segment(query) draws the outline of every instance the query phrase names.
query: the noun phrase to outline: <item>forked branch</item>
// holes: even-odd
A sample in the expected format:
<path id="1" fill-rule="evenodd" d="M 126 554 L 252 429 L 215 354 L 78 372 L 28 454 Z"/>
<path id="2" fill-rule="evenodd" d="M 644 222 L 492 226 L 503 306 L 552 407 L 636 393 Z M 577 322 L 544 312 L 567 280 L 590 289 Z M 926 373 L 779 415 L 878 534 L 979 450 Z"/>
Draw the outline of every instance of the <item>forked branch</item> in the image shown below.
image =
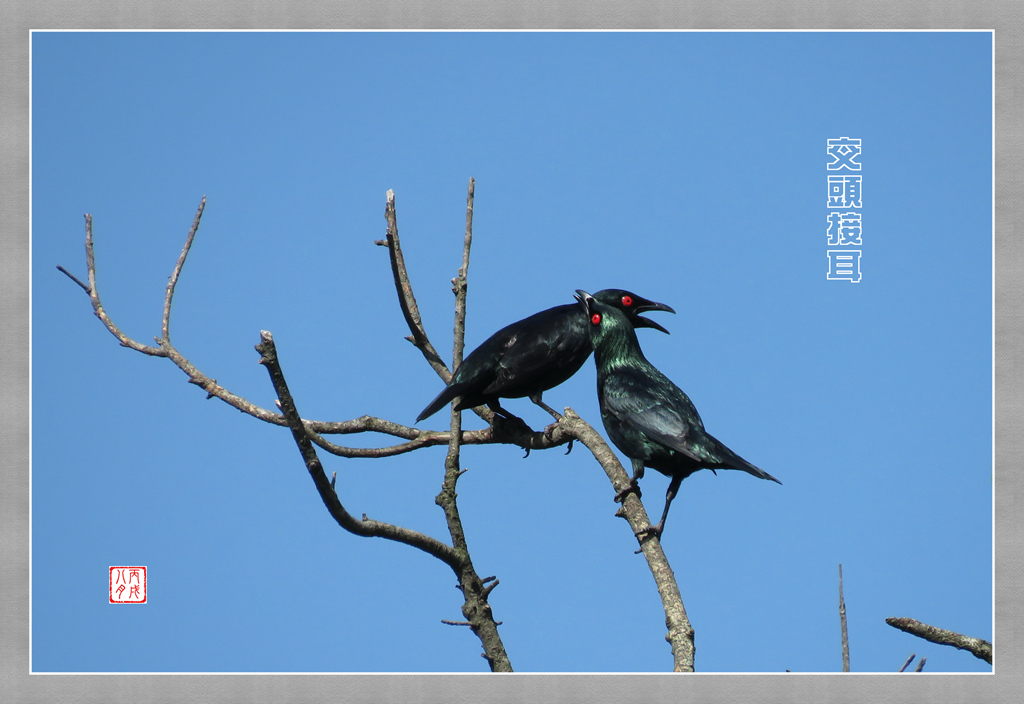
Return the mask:
<path id="1" fill-rule="evenodd" d="M 88 293 L 94 312 L 121 345 L 152 356 L 167 357 L 187 375 L 189 381 L 207 392 L 207 398 L 216 398 L 264 422 L 289 427 L 314 482 L 330 514 L 344 528 L 360 536 L 388 538 L 414 546 L 444 561 L 456 572 L 465 600 L 463 611 L 468 623 L 484 644 L 485 654 L 493 670 L 511 670 L 486 599 L 499 580 L 492 578 L 481 580 L 473 570 L 454 499 L 456 482 L 463 472 L 458 463 L 461 444 L 512 443 L 528 450 L 546 449 L 578 440 L 588 448 L 604 470 L 618 494 L 630 485 L 629 476 L 601 436 L 569 407 L 562 418 L 538 432 L 524 424 L 510 423 L 483 406 L 472 410 L 489 424 L 484 430 L 461 431 L 461 414 L 453 412 L 449 431 L 426 431 L 370 416 L 339 422 L 302 420 L 287 389 L 270 333 L 264 333 L 260 344 L 261 362 L 267 367 L 279 399 L 281 414 L 258 406 L 224 388 L 189 362 L 171 343 L 169 324 L 174 291 L 206 205 L 203 198 L 167 286 L 160 333 L 155 347 L 138 343 L 119 329 L 108 316 L 97 291 L 91 215 L 86 215 L 86 250 L 88 285 L 62 267 L 58 268 Z M 445 509 L 454 546 L 408 529 L 367 519 L 356 520 L 344 507 L 317 456 L 314 444 L 333 454 L 345 457 L 386 457 L 440 444 L 449 445 L 444 485 L 436 500 Z M 639 542 L 661 597 L 676 671 L 694 671 L 694 637 L 674 576 L 657 537 L 647 537 Z M 409 279 L 399 241 L 393 191 L 389 191 L 386 204 L 387 238 L 376 243 L 388 247 L 399 303 L 411 333 L 409 338 L 445 383 L 452 375 L 427 337 Z M 462 266 L 452 286 L 456 296 L 455 346 L 453 352 L 453 369 L 461 361 L 465 315 L 466 279 L 472 233 L 473 184 L 471 180 L 467 206 L 467 223 Z M 344 447 L 325 440 L 322 435 L 377 432 L 406 440 L 398 445 L 370 449 Z M 636 492 L 628 492 L 617 514 L 625 518 L 636 535 L 652 525 Z"/>
<path id="2" fill-rule="evenodd" d="M 667 640 L 671 645 L 675 672 L 690 672 L 694 670 L 694 631 L 687 617 L 675 577 L 658 539 L 654 537 L 647 537 L 639 543 L 656 583 L 666 616 Z M 519 444 L 523 447 L 541 449 L 579 440 L 588 448 L 604 470 L 617 494 L 630 486 L 630 478 L 615 455 L 598 432 L 570 408 L 566 408 L 564 416 L 540 433 L 529 431 L 518 439 L 528 439 L 532 444 Z M 386 216 L 388 228 L 387 239 L 376 243 L 389 248 L 395 283 L 400 305 L 411 332 L 410 340 L 417 346 L 442 379 L 447 382 L 451 374 L 438 358 L 423 326 L 404 262 L 398 233 L 394 192 L 389 190 L 387 194 Z M 637 492 L 628 492 L 622 506 L 616 514 L 626 519 L 635 534 L 641 534 L 652 526 Z M 477 407 L 472 410 L 489 423 L 489 429 L 496 433 L 510 432 L 508 426 L 487 407 Z M 468 267 L 469 243 L 471 239 L 472 181 L 467 216 L 467 231 L 461 276 Z M 457 299 L 464 283 L 457 279 L 452 283 Z M 461 342 L 456 332 L 456 353 L 461 355 Z"/>
<path id="3" fill-rule="evenodd" d="M 368 519 L 364 514 L 362 520 L 355 519 L 344 507 L 332 482 L 327 476 L 301 421 L 283 374 L 271 332 L 261 331 L 261 341 L 255 348 L 261 355 L 259 363 L 266 367 L 285 418 L 306 466 L 329 513 L 341 527 L 354 534 L 365 537 L 382 537 L 416 547 L 446 563 L 458 574 L 462 567 L 462 562 L 451 547 L 433 538 L 409 529 Z"/>
<path id="4" fill-rule="evenodd" d="M 474 569 L 458 506 L 456 487 L 459 478 L 464 472 L 460 465 L 461 412 L 452 410 L 450 416 L 449 446 L 445 461 L 445 474 L 441 490 L 435 498 L 435 503 L 443 509 L 455 552 L 464 566 L 459 575 L 459 587 L 464 596 L 463 614 L 472 630 L 480 639 L 484 648 L 483 654 L 492 671 L 511 672 L 512 668 L 497 628 L 487 597 L 498 582 L 493 577 L 493 584 L 486 586 Z M 463 264 L 453 282 L 453 291 L 456 297 L 453 351 L 453 369 L 462 362 L 464 339 L 468 265 L 472 238 L 472 221 L 474 190 L 474 180 L 470 179 L 468 190 L 466 224 L 463 253 Z M 389 191 L 389 231 L 394 215 L 393 193 Z M 420 347 L 426 357 L 426 347 Z M 423 341 L 427 337 L 423 331 Z M 408 289 L 411 298 L 411 285 Z"/>
<path id="5" fill-rule="evenodd" d="M 204 390 L 208 398 L 217 398 L 240 411 L 265 422 L 286 427 L 288 422 L 281 413 L 263 408 L 228 390 L 193 365 L 171 342 L 169 326 L 173 297 L 182 270 L 198 230 L 206 201 L 205 195 L 198 208 L 184 245 L 167 283 L 160 327 L 160 335 L 155 338 L 156 346 L 142 344 L 123 332 L 106 312 L 97 288 L 97 271 L 94 251 L 92 217 L 85 214 L 86 231 L 85 244 L 88 285 L 60 265 L 56 268 L 81 287 L 89 297 L 95 314 L 121 345 L 151 356 L 168 358 L 187 375 L 188 381 Z M 383 457 L 406 453 L 424 447 L 449 444 L 448 431 L 427 431 L 369 416 L 363 416 L 352 420 L 336 422 L 307 420 L 303 422 L 313 441 L 329 453 L 344 457 Z M 465 433 L 460 441 L 464 444 L 513 444 L 530 449 L 546 449 L 562 443 L 553 443 L 549 435 L 516 425 L 500 424 L 484 430 Z M 402 438 L 408 442 L 380 448 L 350 448 L 324 440 L 323 435 L 359 433 L 376 432 Z M 397 245 L 397 225 L 394 225 L 396 247 L 392 259 L 396 282 L 402 281 L 408 289 L 408 296 L 402 301 L 411 301 L 407 318 L 421 333 L 425 357 L 437 356 L 423 329 L 404 267 L 404 260 Z M 437 357 L 440 366 L 434 366 L 443 379 L 451 378 L 447 368 Z M 477 409 L 489 423 L 493 414 L 487 409 Z M 394 223 L 393 194 L 388 223 Z"/>

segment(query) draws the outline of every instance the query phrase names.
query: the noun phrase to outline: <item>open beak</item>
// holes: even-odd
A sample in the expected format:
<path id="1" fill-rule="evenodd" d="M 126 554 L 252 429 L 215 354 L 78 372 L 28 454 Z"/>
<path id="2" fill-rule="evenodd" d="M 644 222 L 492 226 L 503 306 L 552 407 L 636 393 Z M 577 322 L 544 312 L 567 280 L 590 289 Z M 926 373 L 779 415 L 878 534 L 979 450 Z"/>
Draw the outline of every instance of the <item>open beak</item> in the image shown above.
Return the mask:
<path id="1" fill-rule="evenodd" d="M 636 311 L 640 313 L 651 311 L 666 311 L 674 314 L 675 310 L 671 307 L 665 304 L 652 301 L 644 299 L 637 302 Z M 638 315 L 635 319 L 634 327 L 648 327 L 656 329 L 670 335 L 669 331 L 656 322 Z"/>

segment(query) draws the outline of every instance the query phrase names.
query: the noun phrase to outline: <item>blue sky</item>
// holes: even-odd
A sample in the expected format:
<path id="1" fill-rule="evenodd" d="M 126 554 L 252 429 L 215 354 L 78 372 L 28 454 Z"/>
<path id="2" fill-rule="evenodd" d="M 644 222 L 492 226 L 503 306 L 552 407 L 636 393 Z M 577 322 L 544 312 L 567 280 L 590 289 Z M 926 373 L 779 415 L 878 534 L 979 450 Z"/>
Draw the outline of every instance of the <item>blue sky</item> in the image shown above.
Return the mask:
<path id="1" fill-rule="evenodd" d="M 32 58 L 33 310 L 32 660 L 34 671 L 212 671 L 485 671 L 476 638 L 440 620 L 462 618 L 450 569 L 413 548 L 345 533 L 327 516 L 287 431 L 258 422 L 206 396 L 169 363 L 121 348 L 93 315 L 85 294 L 55 269 L 58 264 L 85 278 L 83 212 L 93 214 L 99 293 L 116 324 L 143 344 L 158 334 L 164 288 L 202 195 L 208 207 L 175 296 L 171 341 L 202 371 L 253 403 L 272 408 L 273 390 L 253 348 L 262 328 L 273 332 L 299 411 L 307 418 L 344 421 L 367 413 L 410 425 L 442 384 L 409 342 L 383 247 L 385 192 L 394 188 L 405 255 L 427 329 L 439 351 L 451 353 L 451 283 L 460 263 L 467 180 L 477 179 L 467 329 L 469 349 L 509 322 L 571 300 L 574 289 L 625 288 L 675 307 L 677 315 L 653 313 L 673 334 L 640 331 L 646 356 L 691 396 L 711 433 L 783 482 L 782 487 L 738 472 L 700 472 L 683 482 L 663 542 L 696 633 L 699 672 L 833 672 L 841 669 L 836 569 L 843 563 L 853 671 L 895 671 L 912 652 L 933 672 L 986 672 L 992 668 L 970 655 L 895 631 L 883 619 L 901 616 L 992 640 L 991 34 L 985 33 L 596 33 L 34 33 Z M 614 515 L 613 488 L 584 448 L 532 453 L 499 446 L 465 448 L 459 503 L 477 570 L 501 580 L 490 601 L 517 671 L 642 672 L 671 669 L 661 604 L 628 526 Z M 350 511 L 448 538 L 434 500 L 443 476 L 443 447 L 383 460 L 323 459 Z M 827 138 L 862 139 L 862 282 L 826 281 Z M 572 380 L 544 395 L 549 405 L 572 408 L 601 429 L 590 361 Z M 149 604 L 107 605 L 109 565 L 147 565 Z M 648 513 L 658 516 L 669 479 L 650 470 L 642 483 Z M 548 417 L 521 399 L 506 406 L 537 427 Z M 372 447 L 393 441 L 364 435 L 343 442 Z M 419 427 L 445 427 L 441 413 Z"/>

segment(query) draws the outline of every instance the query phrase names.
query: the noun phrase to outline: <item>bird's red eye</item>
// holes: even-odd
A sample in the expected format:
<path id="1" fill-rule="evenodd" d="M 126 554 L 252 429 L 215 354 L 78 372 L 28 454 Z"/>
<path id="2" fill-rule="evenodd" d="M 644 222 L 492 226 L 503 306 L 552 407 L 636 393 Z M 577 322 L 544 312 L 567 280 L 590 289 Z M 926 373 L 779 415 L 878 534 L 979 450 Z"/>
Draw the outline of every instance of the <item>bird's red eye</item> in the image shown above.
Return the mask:
<path id="1" fill-rule="evenodd" d="M 631 296 L 625 294 L 621 300 L 623 305 L 627 308 L 633 306 L 633 300 Z"/>
<path id="2" fill-rule="evenodd" d="M 597 325 L 601 323 L 602 318 L 601 314 L 597 313 L 594 313 L 591 318 L 591 321 L 593 325 Z"/>

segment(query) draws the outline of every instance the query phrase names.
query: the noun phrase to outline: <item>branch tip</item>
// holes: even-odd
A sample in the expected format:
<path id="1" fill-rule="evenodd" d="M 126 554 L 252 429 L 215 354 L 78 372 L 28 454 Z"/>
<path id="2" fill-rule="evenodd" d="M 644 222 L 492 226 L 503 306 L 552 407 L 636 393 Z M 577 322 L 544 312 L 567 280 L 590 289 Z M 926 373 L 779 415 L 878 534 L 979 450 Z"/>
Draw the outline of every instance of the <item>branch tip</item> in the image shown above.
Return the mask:
<path id="1" fill-rule="evenodd" d="M 484 587 L 481 593 L 481 597 L 486 600 L 491 592 L 501 581 L 495 578 L 492 583 Z"/>
<path id="2" fill-rule="evenodd" d="M 908 658 L 903 665 L 898 671 L 900 673 L 904 672 L 914 659 L 916 657 L 916 653 L 912 653 Z"/>
<path id="3" fill-rule="evenodd" d="M 910 634 L 940 645 L 947 645 L 966 650 L 975 656 L 991 664 L 993 663 L 993 646 L 990 642 L 951 631 L 931 626 L 909 618 L 902 618 L 890 617 L 885 619 L 887 624 Z"/>
<path id="4" fill-rule="evenodd" d="M 57 269 L 63 273 L 80 286 L 87 294 L 91 294 L 91 290 L 88 285 L 85 284 L 72 274 L 63 267 L 57 264 Z"/>

